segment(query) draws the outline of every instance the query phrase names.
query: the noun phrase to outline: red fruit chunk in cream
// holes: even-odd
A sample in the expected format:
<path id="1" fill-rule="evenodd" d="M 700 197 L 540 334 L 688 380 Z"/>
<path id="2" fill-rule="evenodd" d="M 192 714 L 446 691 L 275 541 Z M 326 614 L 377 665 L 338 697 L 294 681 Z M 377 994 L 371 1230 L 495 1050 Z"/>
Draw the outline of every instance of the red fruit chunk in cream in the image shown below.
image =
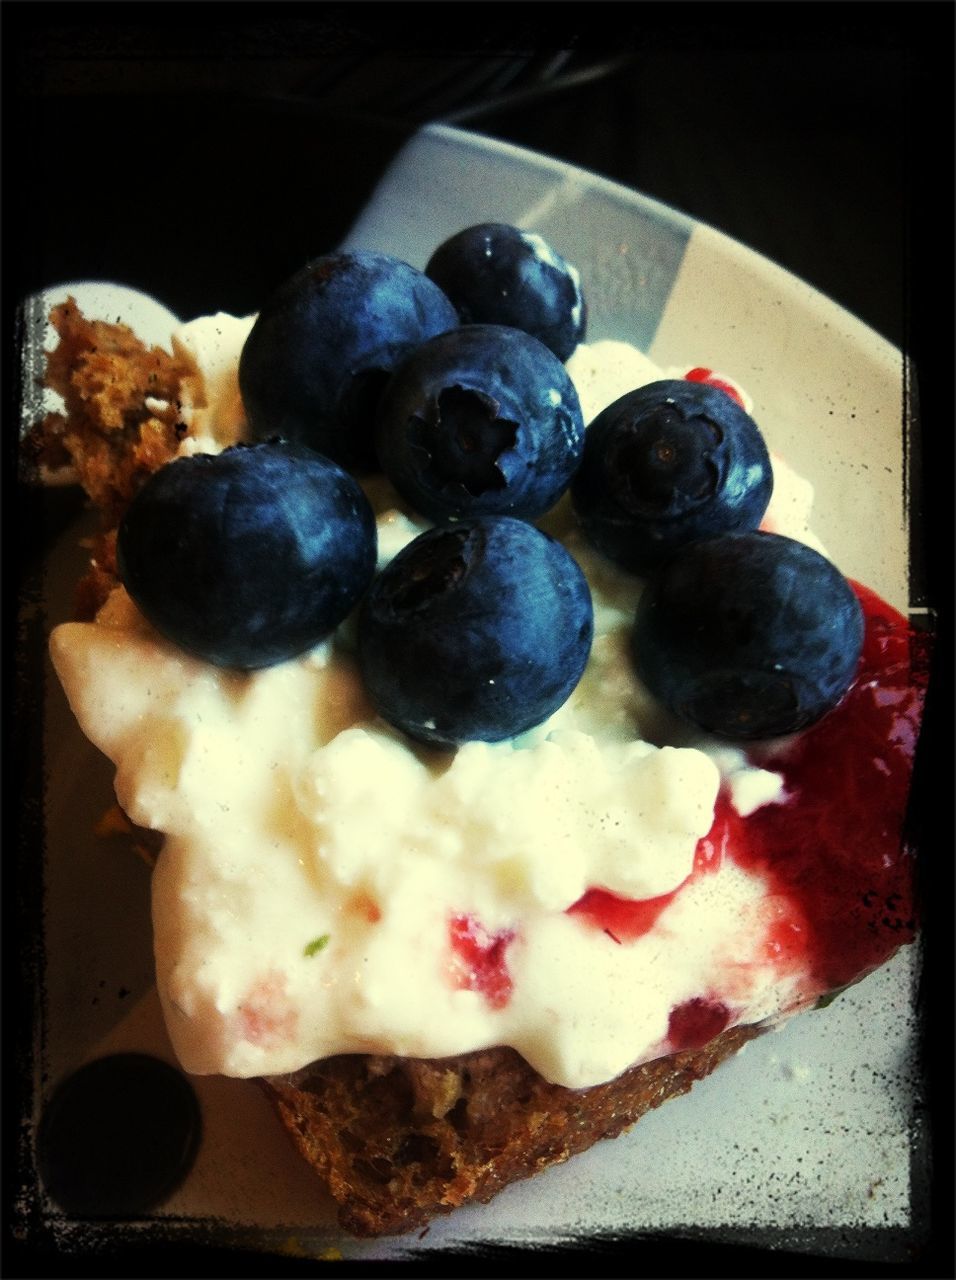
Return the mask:
<path id="1" fill-rule="evenodd" d="M 296 1029 L 297 1013 L 288 1001 L 283 974 L 270 973 L 258 981 L 248 993 L 238 1009 L 239 1033 L 245 1041 L 268 1048 L 281 1045 L 294 1037 Z"/>
<path id="2" fill-rule="evenodd" d="M 456 915 L 451 919 L 449 928 L 453 953 L 452 980 L 458 988 L 480 992 L 492 1009 L 500 1009 L 508 1002 L 512 989 L 512 981 L 506 965 L 506 949 L 514 937 L 513 929 L 490 933 L 479 921 L 468 915 Z"/>

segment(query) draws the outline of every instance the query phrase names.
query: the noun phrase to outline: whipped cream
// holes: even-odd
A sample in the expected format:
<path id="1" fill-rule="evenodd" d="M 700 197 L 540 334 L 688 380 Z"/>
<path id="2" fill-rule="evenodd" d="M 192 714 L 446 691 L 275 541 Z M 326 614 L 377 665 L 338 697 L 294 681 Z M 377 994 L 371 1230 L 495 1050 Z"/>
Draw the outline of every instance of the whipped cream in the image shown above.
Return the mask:
<path id="1" fill-rule="evenodd" d="M 687 1001 L 705 999 L 726 1005 L 732 1025 L 782 1017 L 806 999 L 807 974 L 772 957 L 767 884 L 729 859 L 705 876 L 690 878 L 698 840 L 710 830 L 722 783 L 741 814 L 785 800 L 779 775 L 750 766 L 742 752 L 693 736 L 666 717 L 636 679 L 627 652 L 640 583 L 599 557 L 582 541 L 566 499 L 540 524 L 565 542 L 589 578 L 595 607 L 595 638 L 587 670 L 573 695 L 548 721 L 509 743 L 469 743 L 450 755 L 415 746 L 375 716 L 354 661 L 352 623 L 302 657 L 252 674 L 215 669 L 159 636 L 118 587 L 93 623 L 65 623 L 51 637 L 52 658 L 82 730 L 116 765 L 116 796 L 133 821 L 166 834 L 152 889 L 157 981 L 171 1039 L 186 1071 L 248 1077 L 291 1071 L 319 1058 L 347 1051 L 437 1057 L 500 1044 L 512 1045 L 547 1079 L 575 1088 L 601 1083 L 631 1065 L 669 1052 L 669 1015 Z M 182 325 L 172 339 L 191 353 L 203 375 L 184 395 L 185 453 L 217 451 L 243 435 L 236 364 L 251 321 L 220 315 Z M 597 343 L 580 347 L 569 363 L 588 421 L 617 395 L 666 374 L 624 343 Z M 591 888 L 634 900 L 673 895 L 647 933 L 624 944 L 570 908 Z M 813 490 L 774 456 L 775 490 L 765 526 L 817 544 L 808 527 Z M 380 565 L 426 526 L 380 476 L 366 484 L 378 516 Z M 505 955 L 507 999 L 490 999 L 452 943 L 456 923 L 465 920 L 477 944 Z"/>

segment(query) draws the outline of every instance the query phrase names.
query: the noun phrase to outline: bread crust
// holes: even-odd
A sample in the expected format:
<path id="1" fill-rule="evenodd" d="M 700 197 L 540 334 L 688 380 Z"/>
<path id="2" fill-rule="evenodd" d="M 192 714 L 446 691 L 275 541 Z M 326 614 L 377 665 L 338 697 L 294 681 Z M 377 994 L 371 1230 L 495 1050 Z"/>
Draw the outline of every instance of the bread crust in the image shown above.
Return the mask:
<path id="1" fill-rule="evenodd" d="M 49 319 L 59 338 L 56 348 L 47 354 L 45 384 L 64 399 L 64 413 L 52 412 L 32 428 L 22 446 L 23 454 L 38 470 L 72 468 L 75 478 L 101 513 L 105 528 L 112 528 L 145 479 L 174 457 L 186 430 L 181 417 L 183 380 L 199 377 L 194 361 L 181 349 L 171 355 L 159 346 L 146 347 L 126 325 L 86 319 L 72 296 L 51 310 Z"/>
<path id="2" fill-rule="evenodd" d="M 337 1204 L 339 1225 L 347 1232 L 365 1237 L 407 1233 L 469 1202 L 488 1202 L 508 1184 L 531 1176 L 629 1128 L 651 1109 L 685 1092 L 766 1029 L 760 1025 L 729 1028 L 703 1048 L 681 1052 L 630 1068 L 608 1083 L 573 1090 L 544 1080 L 514 1049 L 500 1047 L 444 1059 L 407 1059 L 379 1056 L 341 1055 L 288 1074 L 259 1080 L 298 1150 L 324 1181 Z"/>

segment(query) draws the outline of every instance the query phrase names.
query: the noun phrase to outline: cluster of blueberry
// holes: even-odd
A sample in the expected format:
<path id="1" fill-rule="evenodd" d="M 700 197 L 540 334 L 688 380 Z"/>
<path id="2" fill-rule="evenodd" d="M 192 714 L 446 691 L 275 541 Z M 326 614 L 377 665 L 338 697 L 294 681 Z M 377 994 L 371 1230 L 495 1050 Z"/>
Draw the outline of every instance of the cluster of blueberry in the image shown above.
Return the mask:
<path id="1" fill-rule="evenodd" d="M 125 514 L 118 536 L 119 576 L 142 612 L 164 635 L 218 665 L 252 670 L 291 658 L 328 636 L 364 598 L 358 625 L 358 657 L 371 698 L 383 716 L 417 740 L 445 746 L 511 737 L 543 721 L 566 700 L 584 672 L 593 636 L 593 608 L 586 579 L 567 549 L 531 524 L 569 491 L 583 530 L 600 551 L 629 571 L 650 577 L 634 629 L 636 668 L 654 693 L 692 724 L 737 737 L 765 737 L 803 727 L 839 700 L 853 676 L 862 643 L 862 616 L 852 589 L 828 561 L 791 540 L 755 532 L 769 502 L 773 473 L 757 424 L 722 389 L 690 381 L 660 382 L 633 392 L 608 407 L 585 432 L 578 396 L 563 364 L 586 332 L 586 308 L 576 271 L 538 237 L 503 224 L 481 224 L 441 244 L 422 273 L 384 253 L 334 253 L 311 262 L 277 290 L 260 311 L 242 352 L 238 379 L 253 443 L 171 463 L 146 483 Z M 436 527 L 414 539 L 377 577 L 375 516 L 354 474 L 383 469 L 400 494 Z"/>

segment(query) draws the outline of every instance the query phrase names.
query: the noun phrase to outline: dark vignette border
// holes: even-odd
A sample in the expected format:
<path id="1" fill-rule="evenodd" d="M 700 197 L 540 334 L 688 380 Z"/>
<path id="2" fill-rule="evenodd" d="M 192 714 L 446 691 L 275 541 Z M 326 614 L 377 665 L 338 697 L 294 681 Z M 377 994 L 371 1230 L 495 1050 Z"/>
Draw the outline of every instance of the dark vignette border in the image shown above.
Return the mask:
<path id="1" fill-rule="evenodd" d="M 711 6 L 641 6 L 640 22 L 618 31 L 609 6 L 590 3 L 587 19 L 570 19 L 570 40 L 582 49 L 603 46 L 611 29 L 619 44 L 710 40 L 718 53 L 722 41 L 761 40 L 788 14 L 806 24 L 800 52 L 811 55 L 817 21 L 849 51 L 861 37 L 906 48 L 907 228 L 907 322 L 905 348 L 910 364 L 910 500 L 925 533 L 913 556 L 923 575 L 913 597 L 926 600 L 938 620 L 930 702 L 914 787 L 913 828 L 923 848 L 943 851 L 923 892 L 926 912 L 923 1049 L 927 1072 L 926 1106 L 933 1134 L 933 1184 L 928 1193 L 930 1230 L 914 1253 L 911 1240 L 883 1236 L 887 1262 L 857 1262 L 852 1256 L 881 1242 L 830 1233 L 764 1241 L 769 1252 L 748 1242 L 694 1238 L 593 1239 L 560 1251 L 499 1249 L 438 1254 L 407 1264 L 416 1274 L 485 1273 L 518 1264 L 582 1266 L 591 1274 L 632 1274 L 636 1257 L 652 1256 L 665 1274 L 806 1274 L 808 1259 L 830 1252 L 829 1275 L 943 1275 L 947 1264 L 952 1202 L 952 1027 L 933 1016 L 939 998 L 951 994 L 951 895 L 950 820 L 933 785 L 939 758 L 949 761 L 951 673 L 952 513 L 951 392 L 952 314 L 947 282 L 952 282 L 952 10 L 947 3 L 919 0 L 906 4 L 829 4 L 824 19 L 810 3 L 773 6 L 778 16 L 755 18 L 755 6 Z M 58 500 L 38 501 L 19 486 L 11 430 L 4 438 L 4 567 L 11 570 L 4 592 L 6 774 L 17 863 L 5 894 L 5 1008 L 22 1032 L 5 1056 L 4 1117 L 8 1198 L 28 1160 L 26 1110 L 31 1092 L 30 1066 L 41 995 L 34 982 L 39 971 L 42 882 L 36 871 L 36 852 L 42 843 L 42 761 L 39 720 L 44 625 L 38 606 L 43 547 L 51 526 L 62 527 L 72 513 Z M 152 1237 L 148 1243 L 118 1234 L 107 1251 L 68 1257 L 13 1203 L 5 1216 L 8 1275 L 163 1274 L 190 1264 L 239 1276 L 261 1274 L 264 1255 L 241 1248 L 220 1250 L 212 1235 L 197 1246 Z M 403 6 L 402 20 L 369 4 L 360 19 L 340 5 L 327 6 L 335 46 L 356 38 L 375 48 L 426 45 L 436 53 L 461 52 L 458 18 L 453 29 L 410 23 L 409 14 L 431 6 Z M 5 229 L 4 341 L 7 355 L 19 349 L 14 306 L 39 247 L 30 243 L 29 201 L 20 195 Z M 114 26 L 115 14 L 93 4 L 36 6 L 53 29 L 83 13 L 88 53 L 121 57 L 141 46 Z M 22 79 L 9 91 L 3 137 L 8 176 L 29 172 L 30 128 L 9 109 L 24 105 Z M 38 72 L 24 52 L 24 36 L 38 19 L 25 20 L 25 4 L 6 4 L 3 19 L 8 38 L 4 59 L 17 77 Z M 298 5 L 269 5 L 263 50 L 293 53 L 292 27 L 304 11 Z M 204 57 L 204 31 L 216 25 L 215 6 L 191 5 L 189 34 L 177 36 L 184 56 Z M 507 43 L 510 50 L 534 50 L 542 38 L 540 22 L 527 6 L 509 5 L 523 20 Z M 178 6 L 136 5 L 140 32 Z M 18 415 L 16 367 L 7 360 L 6 406 L 11 419 Z M 274 1259 L 284 1274 L 314 1274 L 316 1263 L 284 1257 Z M 404 1262 L 387 1266 L 329 1263 L 325 1266 L 369 1274 L 406 1269 Z M 251 3 L 240 8 L 260 21 L 264 9 Z M 565 23 L 555 18 L 554 39 L 560 44 Z M 228 40 L 218 48 L 221 59 L 232 53 Z M 242 23 L 231 38 L 243 46 Z M 579 6 L 562 6 L 565 21 Z"/>

